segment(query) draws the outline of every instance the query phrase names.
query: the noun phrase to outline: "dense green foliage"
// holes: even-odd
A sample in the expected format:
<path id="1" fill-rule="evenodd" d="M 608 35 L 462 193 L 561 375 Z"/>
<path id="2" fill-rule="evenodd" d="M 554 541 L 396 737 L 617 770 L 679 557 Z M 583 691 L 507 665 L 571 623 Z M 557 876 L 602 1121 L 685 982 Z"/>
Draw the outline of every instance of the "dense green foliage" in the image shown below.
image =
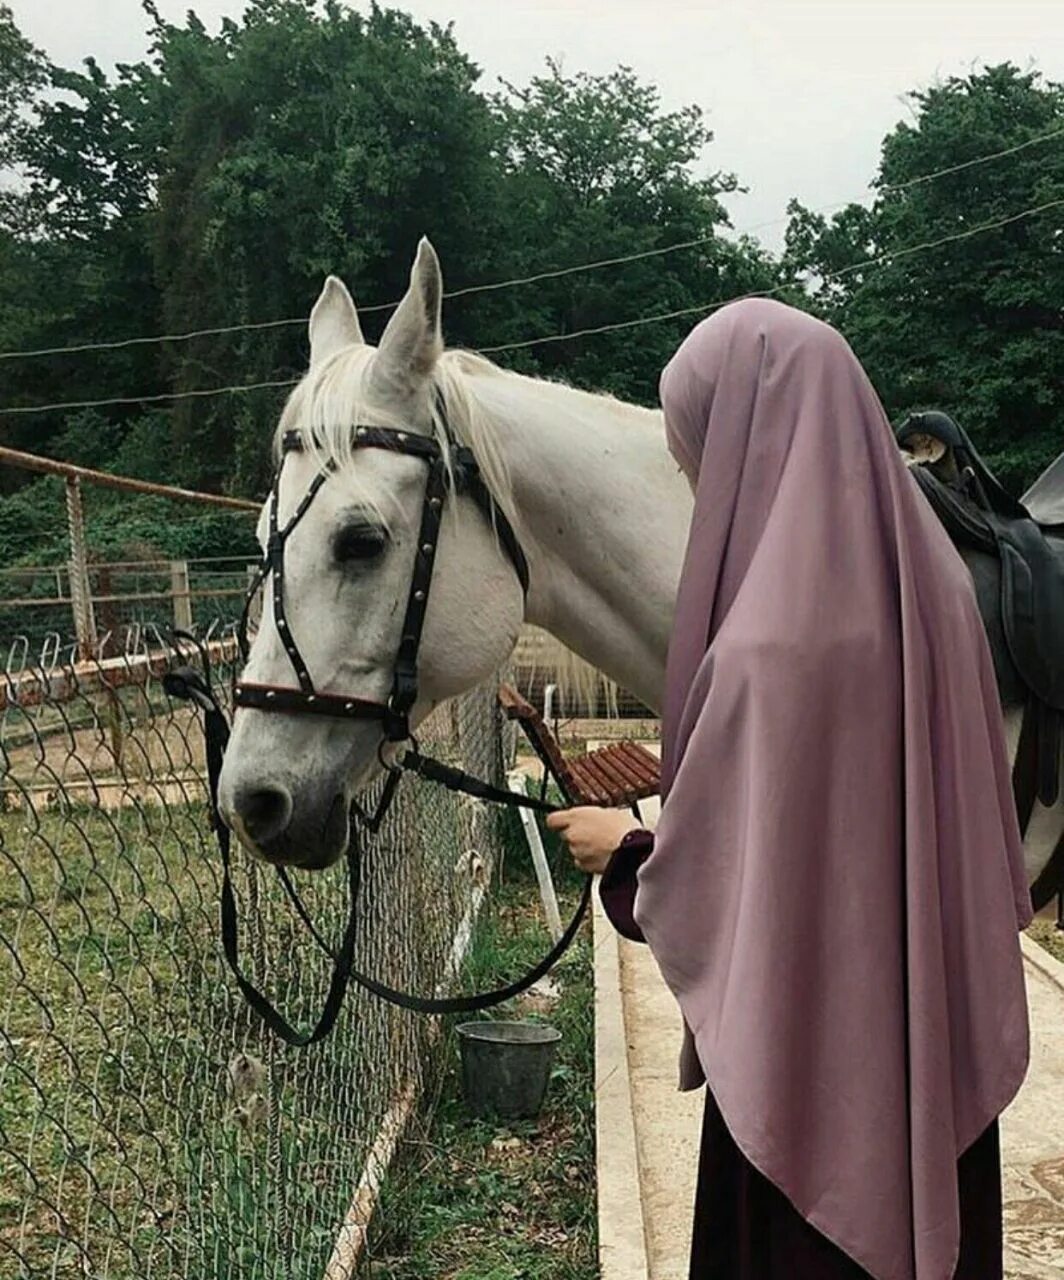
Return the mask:
<path id="1" fill-rule="evenodd" d="M 816 272 L 821 281 L 813 293 L 816 306 L 848 335 L 892 414 L 929 403 L 951 409 L 965 423 L 1009 485 L 1023 485 L 1064 448 L 1064 207 L 1059 204 L 1029 218 L 1008 222 L 1017 213 L 1064 200 L 1064 135 L 1030 146 L 1031 141 L 1064 129 L 1064 87 L 1003 65 L 913 95 L 914 117 L 885 138 L 872 208 L 849 206 L 828 221 L 794 204 L 787 253 L 790 269 Z M 919 253 L 897 252 L 955 237 L 997 221 L 1005 224 Z M 923 183 L 921 177 L 952 167 L 957 171 Z M 969 164 L 982 156 L 1012 151 L 989 163 Z M 871 267 L 854 266 L 872 258 L 883 259 Z"/>
<path id="2" fill-rule="evenodd" d="M 2 442 L 136 475 L 243 494 L 261 493 L 269 464 L 268 440 L 283 392 L 273 389 L 152 404 L 136 398 L 298 376 L 305 364 L 305 318 L 327 272 L 343 275 L 364 307 L 400 296 L 419 234 L 433 236 L 450 290 L 644 252 L 639 260 L 451 299 L 444 316 L 451 344 L 487 347 L 697 307 L 747 291 L 778 289 L 833 319 L 850 337 L 893 413 L 929 401 L 956 411 L 1012 481 L 1028 477 L 1057 451 L 1064 434 L 1064 219 L 1060 208 L 922 252 L 883 258 L 1064 197 L 1064 147 L 1057 138 L 925 183 L 921 176 L 1026 142 L 1064 125 L 1064 89 L 1006 65 L 915 94 L 913 116 L 885 139 L 872 207 L 849 206 L 829 221 L 795 204 L 782 260 L 730 232 L 721 199 L 739 180 L 704 167 L 711 136 L 697 107 L 666 112 L 656 91 L 624 67 L 605 77 L 568 73 L 552 61 L 528 84 L 489 91 L 450 31 L 377 6 L 363 16 L 335 0 L 251 0 L 243 16 L 211 35 L 193 13 L 176 26 L 143 0 L 151 41 L 147 60 L 105 74 L 90 58 L 79 71 L 53 66 L 25 41 L 0 3 L 0 162 L 18 174 L 0 196 L 0 352 L 288 320 L 293 323 L 85 353 L 3 361 L 0 406 L 127 397 L 133 402 L 92 411 L 0 416 Z M 652 403 L 659 370 L 695 315 L 513 351 L 499 358 L 516 366 Z M 89 507 L 96 554 L 149 540 L 162 553 L 244 549 L 248 526 L 173 510 L 169 517 L 92 492 Z M 0 503 L 0 556 L 53 555 L 61 542 L 48 489 L 7 471 Z M 692 240 L 697 244 L 658 256 L 650 251 Z M 367 315 L 370 337 L 388 312 Z"/>

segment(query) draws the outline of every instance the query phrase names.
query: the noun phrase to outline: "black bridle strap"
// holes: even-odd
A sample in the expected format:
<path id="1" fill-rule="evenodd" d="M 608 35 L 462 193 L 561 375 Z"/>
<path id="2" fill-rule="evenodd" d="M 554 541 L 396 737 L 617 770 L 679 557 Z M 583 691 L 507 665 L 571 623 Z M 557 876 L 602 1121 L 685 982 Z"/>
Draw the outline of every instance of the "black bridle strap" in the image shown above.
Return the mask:
<path id="1" fill-rule="evenodd" d="M 425 998 L 398 991 L 354 971 L 351 976 L 364 989 L 394 1005 L 422 1014 L 441 1015 L 475 1013 L 494 1007 L 523 993 L 547 974 L 559 961 L 576 937 L 590 902 L 593 880 L 587 875 L 577 908 L 565 931 L 546 955 L 530 970 L 518 980 L 504 987 L 489 992 L 466 996 Z"/>
<path id="2" fill-rule="evenodd" d="M 361 988 L 395 1006 L 426 1015 L 464 1014 L 483 1011 L 522 994 L 548 973 L 567 951 L 580 927 L 590 900 L 592 878 L 587 876 L 580 901 L 566 929 L 546 955 L 519 979 L 504 987 L 473 995 L 449 997 L 422 997 L 398 990 L 368 976 L 349 966 L 349 977 Z M 341 956 L 330 948 L 320 934 L 285 871 L 280 869 L 280 878 L 292 905 L 307 929 L 322 951 L 338 964 Z"/>
<path id="3" fill-rule="evenodd" d="M 221 926 L 223 949 L 228 964 L 246 1001 L 279 1037 L 292 1046 L 301 1047 L 320 1041 L 330 1033 L 342 1006 L 351 977 L 357 925 L 354 903 L 357 898 L 359 883 L 358 855 L 353 845 L 348 854 L 348 883 L 352 906 L 339 950 L 331 955 L 334 962 L 327 995 L 320 1017 L 311 1032 L 303 1033 L 294 1028 L 257 988 L 242 973 L 239 963 L 237 915 L 235 896 L 232 886 L 229 853 L 229 833 L 222 823 L 217 832 L 223 860 L 223 876 L 221 906 Z"/>
<path id="4" fill-rule="evenodd" d="M 443 504 L 446 493 L 446 471 L 442 456 L 436 456 L 430 464 L 407 604 L 394 664 L 392 690 L 384 723 L 386 735 L 393 741 L 403 741 L 410 737 L 409 714 L 418 698 L 418 657 L 437 551 Z"/>
<path id="5" fill-rule="evenodd" d="M 283 646 L 295 673 L 301 691 L 310 697 L 315 694 L 314 684 L 294 638 L 285 612 L 283 582 L 284 551 L 288 539 L 304 517 L 314 499 L 329 475 L 329 470 L 322 470 L 317 473 L 301 499 L 295 511 L 283 528 L 279 528 L 280 485 L 283 468 L 279 468 L 277 474 L 269 507 L 269 528 L 266 552 L 263 562 L 262 580 L 272 579 L 272 594 L 274 622 Z"/>
<path id="6" fill-rule="evenodd" d="M 468 795 L 483 801 L 528 809 L 544 813 L 558 812 L 558 807 L 539 797 L 502 789 L 459 769 L 421 754 L 417 750 L 406 752 L 399 763 L 401 768 L 423 779 L 443 786 L 453 791 Z"/>
<path id="7" fill-rule="evenodd" d="M 466 996 L 444 997 L 421 997 L 397 990 L 352 968 L 349 977 L 363 989 L 396 1006 L 422 1014 L 439 1015 L 475 1013 L 496 1006 L 528 990 L 554 967 L 571 945 L 580 927 L 589 904 L 593 880 L 587 875 L 578 905 L 566 929 L 547 954 L 518 980 L 501 988 Z M 539 798 L 503 790 L 460 770 L 414 752 L 407 752 L 399 767 L 424 779 L 482 800 L 546 812 L 555 812 L 559 808 Z M 324 942 L 285 872 L 281 869 L 281 879 L 287 893 L 301 919 L 322 950 L 334 960 L 340 959 Z"/>
<path id="8" fill-rule="evenodd" d="M 287 432 L 270 499 L 266 550 L 248 590 L 238 629 L 240 648 L 246 661 L 248 624 L 253 594 L 272 578 L 273 618 L 299 688 L 234 681 L 233 697 L 236 707 L 382 722 L 385 739 L 393 743 L 412 741 L 408 717 L 418 698 L 418 659 L 449 479 L 453 478 L 456 492 L 467 494 L 488 520 L 513 565 L 526 597 L 531 583 L 528 563 L 512 526 L 484 482 L 473 450 L 416 433 L 357 425 L 352 447 L 376 447 L 423 459 L 429 464 L 411 581 L 394 667 L 392 689 L 387 703 L 317 691 L 285 613 L 284 564 L 286 543 L 332 471 L 331 465 L 319 470 L 283 529 L 278 522 L 284 455 L 305 449 L 299 432 Z M 292 1045 L 306 1045 L 324 1037 L 333 1026 L 350 981 L 403 1008 L 430 1014 L 474 1012 L 492 1007 L 524 991 L 550 970 L 574 939 L 590 900 L 592 880 L 588 877 L 574 918 L 547 955 L 525 976 L 506 987 L 472 996 L 427 999 L 398 991 L 352 968 L 361 868 L 353 831 L 348 853 L 349 918 L 339 950 L 332 950 L 317 930 L 283 867 L 278 872 L 293 907 L 319 946 L 334 963 L 323 1015 L 310 1033 L 297 1032 L 242 973 L 239 967 L 236 901 L 230 874 L 230 835 L 217 810 L 217 790 L 228 727 L 211 689 L 207 667 L 204 679 L 192 671 L 172 672 L 167 686 L 175 696 L 190 697 L 205 710 L 212 815 L 223 859 L 222 932 L 225 956 L 246 999 L 277 1035 Z M 352 811 L 371 832 L 380 829 L 403 771 L 424 779 L 489 802 L 549 812 L 556 808 L 543 799 L 501 789 L 472 775 L 421 755 L 415 744 L 396 765 L 386 765 L 390 773 L 374 814 L 353 803 Z"/>
<path id="9" fill-rule="evenodd" d="M 287 1043 L 299 1047 L 319 1041 L 329 1034 L 339 1013 L 350 980 L 357 928 L 354 906 L 359 884 L 358 858 L 353 845 L 348 857 L 348 882 L 353 904 L 340 947 L 332 956 L 334 963 L 328 991 L 321 1015 L 311 1032 L 303 1033 L 293 1027 L 243 973 L 240 967 L 236 895 L 232 884 L 231 861 L 231 835 L 218 810 L 218 787 L 225 750 L 229 737 L 228 723 L 207 679 L 191 668 L 182 668 L 166 674 L 163 679 L 164 688 L 173 697 L 192 701 L 204 710 L 204 727 L 211 819 L 222 860 L 223 874 L 221 890 L 221 929 L 223 952 L 243 997 L 275 1034 Z"/>
<path id="10" fill-rule="evenodd" d="M 164 675 L 164 687 L 171 696 L 192 701 L 203 709 L 208 783 L 212 822 L 222 858 L 221 927 L 224 956 L 245 999 L 277 1036 L 297 1048 L 319 1041 L 329 1034 L 341 1009 L 350 982 L 395 1005 L 418 1013 L 435 1015 L 478 1012 L 503 1003 L 531 987 L 551 970 L 575 939 L 590 902 L 592 878 L 587 876 L 579 903 L 565 931 L 549 951 L 532 969 L 510 985 L 485 993 L 452 997 L 420 997 L 393 988 L 354 969 L 353 960 L 357 929 L 356 908 L 360 887 L 360 861 L 353 834 L 348 856 L 349 917 L 339 949 L 330 948 L 313 923 L 284 869 L 279 869 L 282 884 L 301 920 L 333 964 L 329 987 L 321 1015 L 312 1030 L 304 1033 L 294 1028 L 240 969 L 237 909 L 231 874 L 231 835 L 218 810 L 218 786 L 230 728 L 213 692 L 207 671 L 204 675 L 185 667 Z M 558 807 L 537 797 L 509 792 L 413 751 L 405 754 L 399 767 L 424 779 L 490 801 L 549 813 Z M 392 766 L 376 816 L 366 824 L 376 830 L 398 785 L 400 771 Z"/>

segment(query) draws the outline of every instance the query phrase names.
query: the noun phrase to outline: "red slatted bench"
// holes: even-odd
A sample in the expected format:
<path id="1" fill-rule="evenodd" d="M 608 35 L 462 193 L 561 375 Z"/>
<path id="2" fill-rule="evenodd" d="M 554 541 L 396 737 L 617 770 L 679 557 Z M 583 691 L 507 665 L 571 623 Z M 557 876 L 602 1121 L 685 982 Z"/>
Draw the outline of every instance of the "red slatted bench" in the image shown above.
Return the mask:
<path id="1" fill-rule="evenodd" d="M 572 802 L 578 804 L 615 807 L 630 807 L 640 800 L 658 794 L 660 789 L 660 764 L 658 758 L 639 744 L 628 740 L 611 743 L 582 756 L 567 758 L 562 752 L 558 742 L 536 709 L 511 686 L 504 684 L 499 689 L 499 701 L 508 719 L 516 721 L 549 772 L 561 782 Z"/>

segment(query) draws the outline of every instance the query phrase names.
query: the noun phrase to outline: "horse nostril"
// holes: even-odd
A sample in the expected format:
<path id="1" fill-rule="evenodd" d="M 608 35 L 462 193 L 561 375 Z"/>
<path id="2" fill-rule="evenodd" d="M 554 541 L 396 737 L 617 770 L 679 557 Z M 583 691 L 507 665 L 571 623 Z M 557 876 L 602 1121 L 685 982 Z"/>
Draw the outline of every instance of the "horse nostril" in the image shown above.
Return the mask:
<path id="1" fill-rule="evenodd" d="M 286 790 L 278 786 L 267 786 L 243 791 L 236 798 L 236 808 L 248 837 L 258 845 L 264 844 L 277 837 L 287 828 L 292 812 L 292 798 Z"/>

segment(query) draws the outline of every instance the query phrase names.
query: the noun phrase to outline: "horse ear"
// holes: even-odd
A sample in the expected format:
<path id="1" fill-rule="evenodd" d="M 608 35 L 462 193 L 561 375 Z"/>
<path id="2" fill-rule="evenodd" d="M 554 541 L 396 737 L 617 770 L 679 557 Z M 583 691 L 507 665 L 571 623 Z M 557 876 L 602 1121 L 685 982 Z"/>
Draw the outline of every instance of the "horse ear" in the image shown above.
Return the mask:
<path id="1" fill-rule="evenodd" d="M 421 239 L 411 275 L 410 287 L 389 322 L 381 338 L 373 375 L 382 379 L 393 389 L 408 393 L 414 391 L 429 377 L 443 349 L 441 315 L 443 288 L 442 274 L 437 254 L 426 237 Z"/>
<path id="2" fill-rule="evenodd" d="M 345 285 L 336 276 L 328 276 L 320 295 L 312 310 L 309 321 L 310 367 L 314 367 L 344 348 L 364 343 L 354 302 Z"/>

